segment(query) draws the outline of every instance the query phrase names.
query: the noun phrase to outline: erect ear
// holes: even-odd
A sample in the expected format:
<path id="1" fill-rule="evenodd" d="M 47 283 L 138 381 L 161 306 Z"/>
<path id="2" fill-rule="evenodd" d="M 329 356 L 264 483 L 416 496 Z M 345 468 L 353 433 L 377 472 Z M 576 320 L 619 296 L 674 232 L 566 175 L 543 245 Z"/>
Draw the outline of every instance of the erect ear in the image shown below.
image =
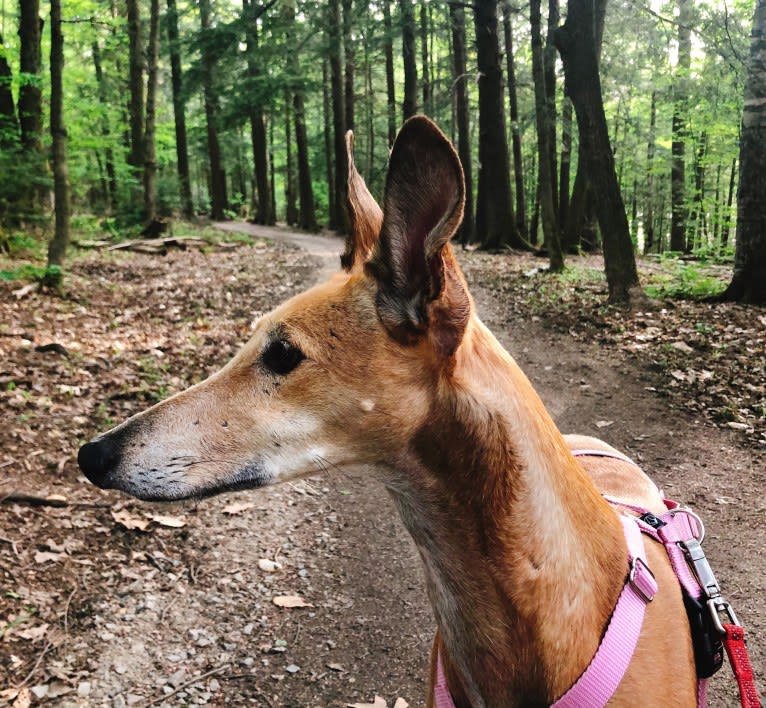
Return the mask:
<path id="1" fill-rule="evenodd" d="M 354 134 L 350 129 L 345 136 L 348 165 L 348 185 L 347 204 L 350 226 L 350 232 L 346 240 L 345 252 L 341 257 L 341 265 L 345 270 L 350 271 L 360 268 L 366 262 L 373 250 L 378 238 L 383 220 L 383 214 L 379 206 L 369 191 L 364 180 L 358 172 L 353 159 Z"/>
<path id="2" fill-rule="evenodd" d="M 418 115 L 405 123 L 392 148 L 385 190 L 383 226 L 377 248 L 365 269 L 379 284 L 377 300 L 379 316 L 391 335 L 399 341 L 408 343 L 427 333 L 439 353 L 449 357 L 458 347 L 471 311 L 470 298 L 449 242 L 462 220 L 465 195 L 463 171 L 454 147 L 433 122 Z"/>

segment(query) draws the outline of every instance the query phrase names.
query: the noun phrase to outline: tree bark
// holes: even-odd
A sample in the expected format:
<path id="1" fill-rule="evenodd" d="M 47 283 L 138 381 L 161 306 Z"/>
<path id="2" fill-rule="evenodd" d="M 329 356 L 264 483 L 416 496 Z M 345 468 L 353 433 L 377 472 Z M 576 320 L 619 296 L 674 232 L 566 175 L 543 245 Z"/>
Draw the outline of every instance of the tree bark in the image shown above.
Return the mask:
<path id="1" fill-rule="evenodd" d="M 559 191 L 557 157 L 556 126 L 556 62 L 557 54 L 553 39 L 554 34 L 560 22 L 559 0 L 548 0 L 548 10 L 546 40 L 543 52 L 543 62 L 545 81 L 545 96 L 546 120 L 548 127 L 548 135 L 551 187 L 556 224 L 560 236 L 560 220 L 558 199 Z"/>
<path id="2" fill-rule="evenodd" d="M 111 145 L 111 131 L 108 116 L 106 112 L 110 104 L 106 83 L 104 79 L 101 58 L 101 49 L 97 39 L 92 42 L 92 51 L 99 101 L 104 111 L 101 121 L 101 133 L 106 142 L 105 155 L 105 165 L 107 176 L 105 197 L 111 209 L 116 211 L 117 205 L 117 185 L 113 151 Z"/>
<path id="3" fill-rule="evenodd" d="M 157 168 L 155 139 L 156 125 L 156 99 L 158 79 L 159 39 L 159 0 L 151 0 L 150 7 L 150 23 L 148 49 L 146 112 L 143 155 L 144 159 L 143 183 L 144 189 L 144 218 L 147 223 L 153 222 L 157 217 L 157 193 L 156 180 Z"/>
<path id="4" fill-rule="evenodd" d="M 298 223 L 301 229 L 311 231 L 318 231 L 309 159 L 308 141 L 306 132 L 304 99 L 302 86 L 295 90 L 293 98 L 296 144 L 298 163 L 299 207 L 299 216 Z"/>
<path id="5" fill-rule="evenodd" d="M 292 130 L 292 102 L 291 100 L 292 94 L 289 89 L 285 91 L 284 99 L 285 139 L 285 151 L 286 155 L 284 187 L 286 207 L 285 212 L 285 220 L 288 225 L 293 225 L 298 223 L 298 214 L 296 202 L 295 182 L 292 149 L 291 128 Z"/>
<path id="6" fill-rule="evenodd" d="M 524 181 L 524 174 L 521 139 L 516 83 L 512 20 L 511 16 L 512 10 L 509 2 L 503 2 L 503 19 L 507 74 L 512 143 L 513 165 L 514 170 L 516 207 L 515 212 L 517 228 L 522 238 L 526 238 L 528 234 L 528 229 L 526 221 L 526 207 Z"/>
<path id="7" fill-rule="evenodd" d="M 655 244 L 654 217 L 654 178 L 653 169 L 656 135 L 656 102 L 657 92 L 652 90 L 650 114 L 650 127 L 647 148 L 646 179 L 645 183 L 643 228 L 644 234 L 644 253 L 650 253 Z"/>
<path id="8" fill-rule="evenodd" d="M 737 175 L 737 167 L 738 163 L 737 158 L 734 158 L 731 165 L 726 210 L 723 222 L 721 236 L 721 246 L 722 250 L 728 247 L 730 233 L 732 209 L 733 204 L 735 187 Z"/>
<path id="9" fill-rule="evenodd" d="M 18 100 L 19 121 L 22 147 L 29 153 L 39 153 L 42 148 L 41 144 L 43 125 L 41 83 L 39 79 L 41 72 L 41 40 L 43 23 L 39 16 L 39 0 L 20 0 L 19 30 L 20 44 L 20 71 L 21 77 Z"/>
<path id="10" fill-rule="evenodd" d="M 753 304 L 766 304 L 766 0 L 757 0 L 755 9 L 746 81 L 740 143 L 740 167 L 737 200 L 737 215 L 735 262 L 732 280 L 722 298 Z"/>
<path id="11" fill-rule="evenodd" d="M 51 82 L 50 127 L 52 142 L 52 156 L 54 187 L 54 202 L 55 222 L 54 233 L 48 247 L 48 266 L 49 272 L 47 278 L 49 284 L 59 286 L 61 281 L 61 273 L 51 273 L 51 266 L 62 266 L 69 240 L 69 222 L 70 218 L 69 187 L 66 144 L 67 136 L 63 120 L 63 86 L 64 40 L 61 28 L 61 7 L 60 0 L 51 0 L 50 10 L 51 34 L 50 66 Z"/>
<path id="12" fill-rule="evenodd" d="M 329 46 L 331 89 L 331 95 L 333 123 L 334 169 L 335 186 L 334 191 L 335 200 L 331 213 L 331 228 L 342 234 L 347 233 L 346 197 L 347 185 L 347 173 L 345 147 L 345 119 L 343 81 L 340 0 L 330 0 L 328 8 Z"/>
<path id="13" fill-rule="evenodd" d="M 687 211 L 685 201 L 685 161 L 686 119 L 688 110 L 689 80 L 691 57 L 691 22 L 692 0 L 677 0 L 678 11 L 678 60 L 674 85 L 674 101 L 672 123 L 671 207 L 672 213 L 670 241 L 671 251 L 685 252 L 689 247 L 686 236 L 686 227 Z"/>
<path id="14" fill-rule="evenodd" d="M 420 33 L 421 55 L 421 71 L 422 79 L 421 83 L 423 112 L 427 115 L 433 115 L 432 96 L 432 89 L 429 62 L 429 49 L 428 45 L 429 37 L 429 7 L 424 0 L 420 0 L 420 6 L 419 10 L 420 18 L 419 27 Z"/>
<path id="15" fill-rule="evenodd" d="M 226 178 L 222 163 L 222 158 L 218 134 L 218 101 L 214 78 L 215 68 L 215 60 L 210 50 L 209 41 L 203 41 L 201 52 L 202 77 L 207 133 L 207 142 L 210 172 L 211 218 L 215 220 L 223 220 L 227 203 L 226 188 Z M 200 0 L 199 5 L 201 25 L 203 34 L 209 34 L 211 27 L 211 13 L 210 0 Z"/>
<path id="16" fill-rule="evenodd" d="M 6 52 L 2 35 L 0 35 L 0 148 L 7 150 L 18 144 L 18 122 L 16 117 L 14 99 L 12 91 L 12 70 L 6 58 Z"/>
<path id="17" fill-rule="evenodd" d="M 538 187 L 543 228 L 544 244 L 548 251 L 551 272 L 559 272 L 563 271 L 564 263 L 554 197 L 555 172 L 550 173 L 555 160 L 550 158 L 554 147 L 550 144 L 551 122 L 546 81 L 545 61 L 541 33 L 541 0 L 531 0 L 530 5 L 532 56 L 532 67 L 535 89 L 535 107 L 538 149 Z"/>
<path id="18" fill-rule="evenodd" d="M 701 247 L 706 236 L 706 216 L 704 207 L 705 185 L 705 158 L 707 150 L 707 132 L 703 130 L 695 156 L 694 165 L 694 194 L 689 223 L 692 230 L 691 238 L 688 239 L 690 249 Z"/>
<path id="19" fill-rule="evenodd" d="M 167 20 L 168 42 L 171 64 L 171 82 L 175 132 L 178 180 L 182 214 L 188 219 L 192 218 L 194 214 L 189 166 L 188 147 L 185 114 L 185 104 L 183 96 L 183 80 L 176 0 L 167 0 Z"/>
<path id="20" fill-rule="evenodd" d="M 343 0 L 342 4 L 343 16 L 343 37 L 344 59 L 344 131 L 355 129 L 355 99 L 354 84 L 356 53 L 352 36 L 353 14 L 353 0 Z"/>
<path id="21" fill-rule="evenodd" d="M 387 112 L 388 144 L 389 148 L 392 146 L 396 136 L 397 129 L 396 108 L 394 64 L 393 53 L 393 29 L 390 10 L 390 0 L 382 0 L 384 24 L 384 43 L 385 65 L 387 96 Z"/>
<path id="22" fill-rule="evenodd" d="M 402 27 L 402 46 L 404 73 L 404 95 L 402 107 L 404 121 L 417 113 L 417 71 L 415 55 L 415 21 L 412 0 L 400 0 L 400 11 Z"/>
<path id="23" fill-rule="evenodd" d="M 450 2 L 449 7 L 452 33 L 454 81 L 455 109 L 458 139 L 458 152 L 465 176 L 465 204 L 463 221 L 460 227 L 458 236 L 461 244 L 465 245 L 475 240 L 475 226 L 473 204 L 473 178 L 468 101 L 468 77 L 466 69 L 466 40 L 465 15 L 463 7 Z"/>
<path id="24" fill-rule="evenodd" d="M 143 137 L 144 125 L 144 87 L 143 83 L 144 57 L 140 14 L 138 0 L 127 0 L 127 24 L 129 43 L 129 105 L 130 127 L 130 143 L 131 147 L 127 162 L 137 171 L 144 165 L 143 153 L 144 141 Z"/>
<path id="25" fill-rule="evenodd" d="M 573 107 L 571 101 L 565 97 L 562 113 L 561 159 L 559 181 L 558 210 L 560 233 L 563 225 L 567 223 L 569 211 L 571 167 L 572 129 Z M 562 250 L 566 250 L 563 239 L 562 233 Z"/>
<path id="26" fill-rule="evenodd" d="M 323 81 L 322 86 L 323 104 L 324 152 L 325 158 L 326 178 L 328 194 L 328 214 L 330 222 L 330 228 L 335 228 L 334 221 L 335 197 L 334 188 L 335 190 L 333 167 L 333 152 L 332 111 L 329 87 L 329 75 L 328 62 L 325 60 L 322 65 L 322 71 Z"/>
<path id="27" fill-rule="evenodd" d="M 258 28 L 254 0 L 243 0 L 243 12 L 245 20 L 247 48 L 247 73 L 250 84 L 250 104 L 249 115 L 253 156 L 255 189 L 257 200 L 254 223 L 269 225 L 275 223 L 275 214 L 272 208 L 272 198 L 269 179 L 269 162 L 267 154 L 267 141 L 261 90 L 258 84 L 262 74 L 258 52 Z"/>
<path id="28" fill-rule="evenodd" d="M 594 191 L 599 197 L 596 201 L 599 222 L 604 243 L 604 257 L 610 302 L 629 304 L 634 300 L 645 297 L 640 287 L 625 208 L 615 173 L 614 162 L 603 105 L 598 64 L 597 41 L 593 3 L 589 0 L 568 0 L 567 21 L 555 32 L 555 42 L 563 60 L 567 95 L 571 98 L 577 116 L 580 139 L 586 161 L 585 165 Z"/>

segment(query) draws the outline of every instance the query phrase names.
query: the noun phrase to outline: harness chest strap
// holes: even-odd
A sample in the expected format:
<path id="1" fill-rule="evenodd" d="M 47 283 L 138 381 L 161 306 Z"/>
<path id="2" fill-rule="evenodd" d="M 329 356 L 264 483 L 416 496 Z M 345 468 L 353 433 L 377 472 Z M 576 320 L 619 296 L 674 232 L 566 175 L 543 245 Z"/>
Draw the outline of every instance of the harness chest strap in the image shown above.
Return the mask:
<path id="1" fill-rule="evenodd" d="M 644 545 L 641 533 L 633 517 L 620 515 L 630 557 L 630 572 L 599 647 L 590 664 L 573 686 L 559 699 L 554 703 L 552 708 L 603 708 L 610 699 L 619 685 L 631 661 L 642 627 L 646 606 L 653 598 L 657 590 L 657 584 L 646 562 Z M 445 679 L 441 657 L 437 655 L 436 679 L 434 687 L 434 699 L 436 708 L 456 708 Z"/>

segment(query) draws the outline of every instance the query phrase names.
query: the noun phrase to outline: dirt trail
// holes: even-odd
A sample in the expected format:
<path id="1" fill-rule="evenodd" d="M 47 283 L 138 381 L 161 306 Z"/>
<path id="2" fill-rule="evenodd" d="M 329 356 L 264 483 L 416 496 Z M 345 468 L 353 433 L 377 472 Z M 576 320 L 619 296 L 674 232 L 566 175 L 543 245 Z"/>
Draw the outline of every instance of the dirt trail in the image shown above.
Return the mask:
<path id="1" fill-rule="evenodd" d="M 68 632 L 53 660 L 44 662 L 48 676 L 62 676 L 62 695 L 56 697 L 53 687 L 42 701 L 56 706 L 245 705 L 304 708 L 372 701 L 377 693 L 391 705 L 401 696 L 413 707 L 422 706 L 433 622 L 416 553 L 384 489 L 363 471 L 335 473 L 306 482 L 210 499 L 198 504 L 150 505 L 127 501 L 119 493 L 101 493 L 78 478 L 70 495 L 88 501 L 124 504 L 129 511 L 184 517 L 184 528 L 155 527 L 148 535 L 116 528 L 108 511 L 50 512 L 46 522 L 86 524 L 89 551 L 114 561 L 107 576 L 89 575 L 85 564 L 71 595 L 62 588 Z M 482 318 L 524 368 L 562 430 L 596 434 L 639 460 L 671 497 L 690 502 L 707 521 L 707 552 L 748 630 L 755 669 L 762 677 L 766 668 L 766 618 L 761 597 L 766 566 L 766 543 L 763 459 L 737 443 L 737 436 L 685 415 L 648 389 L 653 381 L 621 352 L 578 341 L 545 328 L 542 322 L 523 320 L 480 288 L 472 288 Z M 290 288 L 301 289 L 335 269 L 341 240 L 243 224 L 226 224 L 221 227 L 305 248 L 318 266 L 307 277 L 290 275 Z M 712 688 L 711 708 L 739 705 L 727 668 Z M 271 601 L 277 595 L 299 595 L 313 605 L 302 609 L 279 609 Z M 233 272 L 245 272 L 253 255 L 242 253 L 222 256 L 234 260 Z M 263 558 L 279 562 L 283 568 L 270 574 L 258 567 Z M 231 345 L 220 353 L 223 365 Z"/>

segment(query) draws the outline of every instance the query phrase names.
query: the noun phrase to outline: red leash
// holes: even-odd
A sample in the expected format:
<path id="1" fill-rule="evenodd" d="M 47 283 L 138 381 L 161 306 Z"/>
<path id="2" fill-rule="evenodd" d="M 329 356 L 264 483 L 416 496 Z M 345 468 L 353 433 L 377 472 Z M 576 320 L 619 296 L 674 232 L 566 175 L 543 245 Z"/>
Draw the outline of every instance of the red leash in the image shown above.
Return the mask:
<path id="1" fill-rule="evenodd" d="M 742 626 L 730 624 L 722 624 L 724 635 L 723 641 L 730 664 L 739 688 L 741 704 L 743 708 L 761 708 L 761 704 L 754 681 L 754 675 L 745 642 L 745 633 Z"/>

